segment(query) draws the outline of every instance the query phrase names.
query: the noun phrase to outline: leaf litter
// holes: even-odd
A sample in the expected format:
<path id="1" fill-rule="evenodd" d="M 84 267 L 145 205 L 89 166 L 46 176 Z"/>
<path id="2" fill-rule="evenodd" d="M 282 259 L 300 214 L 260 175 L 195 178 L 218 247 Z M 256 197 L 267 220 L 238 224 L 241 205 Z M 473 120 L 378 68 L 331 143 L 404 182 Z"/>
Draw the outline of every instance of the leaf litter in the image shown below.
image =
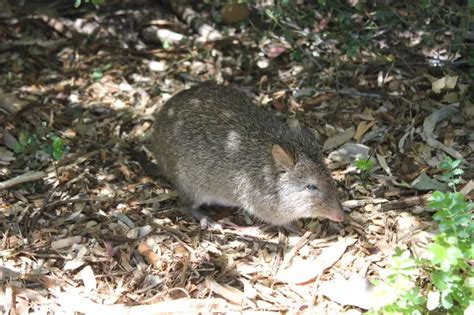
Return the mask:
<path id="1" fill-rule="evenodd" d="M 307 42 L 308 30 L 298 18 L 281 20 L 285 27 L 294 30 L 292 43 L 282 37 L 275 23 L 266 37 L 243 24 L 226 26 L 233 41 L 226 41 L 219 23 L 194 31 L 150 1 L 141 10 L 126 3 L 105 5 L 100 12 L 62 7 L 55 0 L 48 10 L 51 16 L 13 19 L 10 3 L 3 3 L 7 31 L 0 35 L 4 41 L 0 47 L 0 130 L 3 139 L 0 143 L 0 257 L 0 304 L 3 312 L 140 313 L 227 313 L 235 310 L 314 313 L 362 312 L 373 305 L 371 280 L 386 276 L 387 259 L 399 245 L 422 257 L 434 226 L 426 207 L 427 191 L 440 188 L 435 165 L 445 154 L 465 159 L 465 179 L 473 178 L 472 101 L 467 100 L 469 80 L 462 72 L 444 72 L 429 67 L 435 55 L 441 63 L 449 59 L 449 33 L 440 34 L 434 47 L 422 42 L 418 34 L 395 27 L 368 40 L 358 56 L 350 56 L 354 47 L 345 47 L 347 54 L 341 54 L 338 37 L 319 38 L 322 29 L 332 34 L 332 15 L 318 9 L 311 42 Z M 302 235 L 255 227 L 244 230 L 204 230 L 181 208 L 174 192 L 146 174 L 129 152 L 131 142 L 138 149 L 152 126 L 151 113 L 178 91 L 190 86 L 190 82 L 208 79 L 233 83 L 246 88 L 257 101 L 295 125 L 309 125 L 319 138 L 351 220 L 344 223 L 305 220 L 294 224 L 306 233 Z M 48 153 L 55 135 L 65 140 L 64 156 L 56 162 Z M 356 159 L 371 159 L 377 164 L 365 179 L 353 165 Z M 249 20 L 248 11 L 225 9 L 224 22 Z M 397 61 L 380 60 L 370 49 L 389 45 Z M 225 219 L 241 226 L 255 226 L 253 219 L 238 212 Z M 143 30 L 141 34 L 131 30 L 123 12 Z M 472 179 L 463 188 L 472 200 Z M 205 34 L 215 34 L 217 41 L 206 41 Z M 72 20 L 63 10 L 81 17 Z M 419 19 L 404 12 L 403 19 Z M 256 6 L 252 9 L 261 12 L 269 8 Z M 258 23 L 270 23 L 262 15 Z M 437 28 L 435 20 L 427 27 Z"/>

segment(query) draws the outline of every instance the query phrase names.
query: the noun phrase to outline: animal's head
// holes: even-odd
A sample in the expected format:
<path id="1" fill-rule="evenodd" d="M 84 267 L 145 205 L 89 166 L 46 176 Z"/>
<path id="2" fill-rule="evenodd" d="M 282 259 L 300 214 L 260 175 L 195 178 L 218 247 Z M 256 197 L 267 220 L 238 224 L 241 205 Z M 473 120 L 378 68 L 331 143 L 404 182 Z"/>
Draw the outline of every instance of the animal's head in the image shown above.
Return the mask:
<path id="1" fill-rule="evenodd" d="M 291 147 L 288 145 L 274 144 L 272 148 L 272 156 L 278 173 L 278 185 L 280 206 L 284 207 L 292 220 L 311 217 L 322 217 L 327 218 L 333 221 L 340 222 L 344 220 L 345 216 L 336 191 L 331 175 L 324 164 L 317 147 L 313 147 L 312 151 L 302 146 Z"/>

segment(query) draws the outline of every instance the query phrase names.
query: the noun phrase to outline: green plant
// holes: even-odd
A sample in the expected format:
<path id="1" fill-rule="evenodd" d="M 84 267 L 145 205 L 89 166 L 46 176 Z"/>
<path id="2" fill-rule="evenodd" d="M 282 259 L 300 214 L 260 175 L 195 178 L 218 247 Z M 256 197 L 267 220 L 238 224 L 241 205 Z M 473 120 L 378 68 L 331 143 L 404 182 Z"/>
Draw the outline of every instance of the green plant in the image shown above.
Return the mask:
<path id="1" fill-rule="evenodd" d="M 15 144 L 14 143 L 13 149 L 15 153 L 28 153 L 35 149 L 39 144 L 40 142 L 37 136 L 35 135 L 31 135 L 27 132 L 23 131 L 18 134 L 18 139 Z"/>
<path id="2" fill-rule="evenodd" d="M 455 190 L 455 186 L 460 183 L 461 180 L 459 176 L 460 176 L 465 172 L 459 167 L 462 162 L 462 160 L 453 160 L 451 157 L 447 156 L 444 159 L 444 161 L 440 163 L 439 168 L 443 170 L 443 173 L 440 177 L 440 181 L 441 180 L 448 183 L 448 185 L 451 189 Z"/>
<path id="3" fill-rule="evenodd" d="M 466 201 L 464 195 L 458 192 L 433 192 L 428 206 L 437 211 L 433 217 L 439 224 L 440 233 L 435 236 L 432 243 L 427 247 L 432 259 L 423 261 L 424 266 L 431 269 L 431 282 L 435 285 L 432 289 L 433 295 L 437 297 L 437 301 L 432 301 L 433 309 L 440 308 L 459 314 L 469 307 L 474 308 L 474 272 L 471 264 L 474 259 L 474 224 L 472 211 L 474 204 Z"/>
<path id="4" fill-rule="evenodd" d="M 360 177 L 360 181 L 365 185 L 367 182 L 369 174 L 372 171 L 375 164 L 373 160 L 367 159 L 357 159 L 355 162 L 355 167 L 358 169 Z"/>
<path id="5" fill-rule="evenodd" d="M 389 274 L 385 282 L 379 280 L 375 281 L 376 287 L 375 294 L 375 298 L 378 302 L 383 301 L 386 305 L 380 305 L 380 308 L 373 312 L 375 314 L 395 314 L 399 313 L 406 314 L 417 314 L 417 310 L 424 304 L 425 298 L 420 294 L 420 290 L 415 285 L 415 281 L 418 276 L 420 271 L 417 267 L 417 263 L 411 256 L 409 251 L 397 248 L 394 255 L 390 257 L 390 266 L 388 270 Z"/>
<path id="6" fill-rule="evenodd" d="M 112 64 L 108 63 L 100 67 L 95 68 L 92 70 L 91 77 L 95 80 L 99 80 L 103 78 L 105 72 L 112 68 Z"/>
<path id="7" fill-rule="evenodd" d="M 434 192 L 429 200 L 428 206 L 437 212 L 432 216 L 438 223 L 439 230 L 427 248 L 428 259 L 412 258 L 409 252 L 398 249 L 392 259 L 389 270 L 392 274 L 384 281 L 377 281 L 375 290 L 379 296 L 383 296 L 384 305 L 377 305 L 372 314 L 425 314 L 431 311 L 453 314 L 471 314 L 474 310 L 474 271 L 472 265 L 474 258 L 474 218 L 473 214 L 474 204 L 465 200 L 464 194 L 455 191 L 455 184 L 459 183 L 462 172 L 460 168 L 461 161 L 447 158 L 440 164 L 440 168 L 444 170 L 443 177 L 449 181 L 452 192 Z"/>
<path id="8" fill-rule="evenodd" d="M 18 139 L 13 147 L 14 152 L 18 154 L 31 154 L 40 151 L 46 152 L 48 154 L 56 160 L 60 160 L 63 156 L 65 152 L 65 147 L 64 140 L 55 134 L 54 133 L 50 133 L 45 136 L 35 134 L 31 134 L 25 131 L 21 131 L 18 136 Z M 40 134 L 43 130 L 40 130 Z"/>
<path id="9" fill-rule="evenodd" d="M 369 159 L 357 159 L 355 162 L 355 164 L 356 168 L 362 172 L 367 172 L 367 173 L 371 172 L 374 166 L 374 161 Z"/>
<path id="10" fill-rule="evenodd" d="M 63 157 L 65 149 L 64 147 L 64 143 L 63 139 L 53 134 L 50 135 L 51 141 L 51 145 L 47 147 L 47 151 L 55 160 L 59 160 Z"/>

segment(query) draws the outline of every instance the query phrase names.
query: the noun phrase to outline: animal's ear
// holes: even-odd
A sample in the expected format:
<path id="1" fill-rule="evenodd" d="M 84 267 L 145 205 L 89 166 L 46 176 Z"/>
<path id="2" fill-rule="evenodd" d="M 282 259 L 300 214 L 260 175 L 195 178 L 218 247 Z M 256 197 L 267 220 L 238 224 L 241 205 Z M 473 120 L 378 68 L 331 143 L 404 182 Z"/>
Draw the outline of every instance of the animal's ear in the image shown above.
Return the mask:
<path id="1" fill-rule="evenodd" d="M 296 160 L 295 156 L 293 152 L 287 148 L 285 148 L 277 144 L 274 144 L 272 148 L 272 155 L 277 166 L 282 168 L 285 169 L 289 169 L 295 166 L 296 162 Z"/>

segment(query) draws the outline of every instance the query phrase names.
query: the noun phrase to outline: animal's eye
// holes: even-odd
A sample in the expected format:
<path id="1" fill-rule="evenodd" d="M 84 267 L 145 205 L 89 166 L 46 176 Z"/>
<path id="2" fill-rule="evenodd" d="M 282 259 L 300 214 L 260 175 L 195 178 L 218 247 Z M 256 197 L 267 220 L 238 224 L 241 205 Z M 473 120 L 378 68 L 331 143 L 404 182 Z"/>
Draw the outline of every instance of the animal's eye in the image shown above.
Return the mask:
<path id="1" fill-rule="evenodd" d="M 317 187 L 316 186 L 312 184 L 308 184 L 306 187 L 307 190 L 312 191 L 317 190 Z"/>

